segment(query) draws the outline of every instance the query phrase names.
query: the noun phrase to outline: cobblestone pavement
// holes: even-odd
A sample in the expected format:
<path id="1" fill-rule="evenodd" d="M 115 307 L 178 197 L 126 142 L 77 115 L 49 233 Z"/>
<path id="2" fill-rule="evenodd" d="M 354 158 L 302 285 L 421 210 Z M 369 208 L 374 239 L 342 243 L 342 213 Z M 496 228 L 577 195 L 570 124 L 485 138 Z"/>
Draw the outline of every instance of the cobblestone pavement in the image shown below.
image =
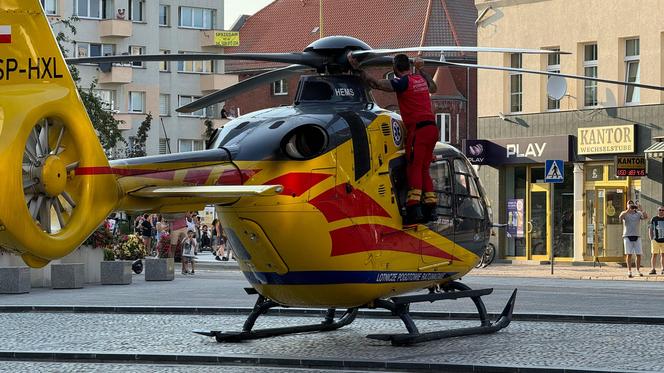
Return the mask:
<path id="1" fill-rule="evenodd" d="M 403 325 L 396 319 L 359 319 L 349 326 L 333 332 L 286 336 L 235 344 L 217 344 L 214 339 L 192 334 L 191 329 L 210 329 L 239 330 L 244 320 L 243 316 L 149 315 L 50 313 L 0 314 L 3 331 L 0 335 L 0 350 L 8 351 L 154 353 L 275 356 L 305 359 L 345 359 L 378 361 L 545 367 L 557 368 L 664 371 L 661 343 L 664 327 L 647 325 L 633 325 L 514 322 L 506 329 L 492 335 L 460 337 L 408 347 L 394 347 L 386 343 L 365 338 L 366 334 L 404 332 Z M 260 318 L 257 327 L 272 327 L 317 322 L 316 318 L 267 317 Z M 417 320 L 421 331 L 464 326 L 475 326 L 478 322 L 464 321 L 435 321 Z"/>
<path id="2" fill-rule="evenodd" d="M 664 297 L 664 282 L 628 281 L 578 280 L 547 278 L 528 278 L 489 276 L 466 276 L 462 282 L 475 289 L 494 288 L 494 293 L 483 298 L 489 312 L 500 313 L 514 288 L 519 288 L 514 313 L 537 313 L 633 316 L 655 316 L 664 317 L 664 308 L 661 301 Z M 132 285 L 112 286 L 88 284 L 82 289 L 65 289 L 33 288 L 29 294 L 0 295 L 0 305 L 70 305 L 93 306 L 140 306 L 163 307 L 175 306 L 186 307 L 253 307 L 256 297 L 247 295 L 243 289 L 248 283 L 239 271 L 197 271 L 195 276 L 185 276 L 177 274 L 174 281 L 156 282 L 146 282 L 143 275 L 134 275 Z M 411 309 L 420 311 L 473 312 L 475 308 L 469 300 L 414 304 Z M 490 268 L 472 271 L 472 273 L 485 273 Z"/>
<path id="3" fill-rule="evenodd" d="M 47 362 L 21 362 L 8 361 L 0 363 L 0 373 L 32 372 L 39 373 L 43 372 L 74 373 L 119 372 L 124 372 L 141 373 L 145 372 L 184 373 L 217 373 L 221 371 L 225 373 L 284 373 L 295 372 L 326 373 L 331 372 L 338 373 L 338 370 L 319 370 L 287 368 L 251 367 L 225 366 L 212 365 L 208 366 L 204 365 L 171 365 L 165 364 L 161 365 L 149 364 L 112 364 L 90 363 L 69 363 Z M 357 371 L 346 370 L 344 372 L 355 372 Z"/>

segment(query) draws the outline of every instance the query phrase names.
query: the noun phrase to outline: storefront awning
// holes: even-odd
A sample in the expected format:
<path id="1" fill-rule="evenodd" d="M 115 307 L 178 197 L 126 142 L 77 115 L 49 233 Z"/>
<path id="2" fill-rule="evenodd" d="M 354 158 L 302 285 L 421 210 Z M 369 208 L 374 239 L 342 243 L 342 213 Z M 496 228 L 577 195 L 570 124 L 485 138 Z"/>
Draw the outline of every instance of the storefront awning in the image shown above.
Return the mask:
<path id="1" fill-rule="evenodd" d="M 647 158 L 664 158 L 664 141 L 660 142 L 656 142 L 650 145 L 644 152 Z"/>

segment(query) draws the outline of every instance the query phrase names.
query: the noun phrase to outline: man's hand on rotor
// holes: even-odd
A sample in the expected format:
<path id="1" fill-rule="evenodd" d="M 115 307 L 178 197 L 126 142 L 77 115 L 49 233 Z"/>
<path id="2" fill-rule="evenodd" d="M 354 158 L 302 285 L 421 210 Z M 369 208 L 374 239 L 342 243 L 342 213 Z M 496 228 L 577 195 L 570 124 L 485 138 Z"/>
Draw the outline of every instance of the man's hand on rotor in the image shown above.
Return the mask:
<path id="1" fill-rule="evenodd" d="M 360 66 L 358 61 L 353 57 L 352 52 L 348 52 L 347 57 L 349 63 L 354 70 L 360 70 Z"/>
<path id="2" fill-rule="evenodd" d="M 422 58 L 418 57 L 414 58 L 413 62 L 415 69 L 420 70 L 422 69 L 424 65 L 424 61 Z"/>

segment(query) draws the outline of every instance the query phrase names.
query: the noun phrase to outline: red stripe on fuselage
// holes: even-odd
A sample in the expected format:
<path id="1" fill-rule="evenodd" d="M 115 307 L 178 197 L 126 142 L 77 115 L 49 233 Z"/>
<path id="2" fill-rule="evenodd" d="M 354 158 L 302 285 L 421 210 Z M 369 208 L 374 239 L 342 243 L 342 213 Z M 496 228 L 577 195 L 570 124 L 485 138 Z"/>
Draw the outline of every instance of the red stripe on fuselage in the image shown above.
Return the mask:
<path id="1" fill-rule="evenodd" d="M 183 183 L 193 185 L 199 186 L 197 185 L 205 185 L 207 180 L 212 172 L 212 169 L 193 169 L 187 171 L 184 178 Z"/>
<path id="2" fill-rule="evenodd" d="M 299 196 L 310 189 L 317 184 L 333 175 L 328 174 L 301 172 L 293 172 L 278 177 L 264 183 L 264 185 L 281 185 L 285 188 L 281 194 L 286 195 L 290 195 L 294 197 Z"/>
<path id="3" fill-rule="evenodd" d="M 452 260 L 460 260 L 448 253 L 422 240 L 412 236 L 403 231 L 381 225 L 367 224 L 359 224 L 337 229 L 330 232 L 332 243 L 332 247 L 331 256 L 337 256 L 365 252 L 375 250 L 381 250 L 396 251 L 435 257 Z"/>
<path id="4" fill-rule="evenodd" d="M 327 221 L 331 222 L 347 218 L 366 216 L 375 216 L 390 217 L 389 213 L 379 204 L 367 194 L 354 188 L 349 194 L 346 188 L 346 184 L 341 184 L 317 196 L 309 202 L 323 213 Z"/>
<path id="5" fill-rule="evenodd" d="M 11 43 L 11 34 L 3 34 L 1 35 L 0 36 L 0 43 Z"/>
<path id="6" fill-rule="evenodd" d="M 80 167 L 75 169 L 75 173 L 77 176 L 86 175 L 100 175 L 111 174 L 123 176 L 138 176 L 157 179 L 173 180 L 175 175 L 175 171 L 165 171 L 141 169 L 129 169 L 106 167 Z"/>
<path id="7" fill-rule="evenodd" d="M 219 178 L 215 183 L 217 185 L 242 185 L 248 180 L 260 171 L 260 169 L 242 170 L 231 169 L 223 171 Z"/>

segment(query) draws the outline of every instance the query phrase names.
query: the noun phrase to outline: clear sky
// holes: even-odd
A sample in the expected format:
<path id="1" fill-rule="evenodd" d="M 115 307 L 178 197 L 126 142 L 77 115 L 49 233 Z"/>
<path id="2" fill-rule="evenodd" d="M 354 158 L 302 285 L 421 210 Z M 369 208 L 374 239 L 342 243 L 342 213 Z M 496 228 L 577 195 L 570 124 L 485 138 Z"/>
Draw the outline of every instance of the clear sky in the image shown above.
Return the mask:
<path id="1" fill-rule="evenodd" d="M 241 14 L 245 14 L 252 15 L 273 1 L 274 0 L 225 0 L 224 3 L 225 10 L 224 19 L 224 28 L 229 29 Z"/>

